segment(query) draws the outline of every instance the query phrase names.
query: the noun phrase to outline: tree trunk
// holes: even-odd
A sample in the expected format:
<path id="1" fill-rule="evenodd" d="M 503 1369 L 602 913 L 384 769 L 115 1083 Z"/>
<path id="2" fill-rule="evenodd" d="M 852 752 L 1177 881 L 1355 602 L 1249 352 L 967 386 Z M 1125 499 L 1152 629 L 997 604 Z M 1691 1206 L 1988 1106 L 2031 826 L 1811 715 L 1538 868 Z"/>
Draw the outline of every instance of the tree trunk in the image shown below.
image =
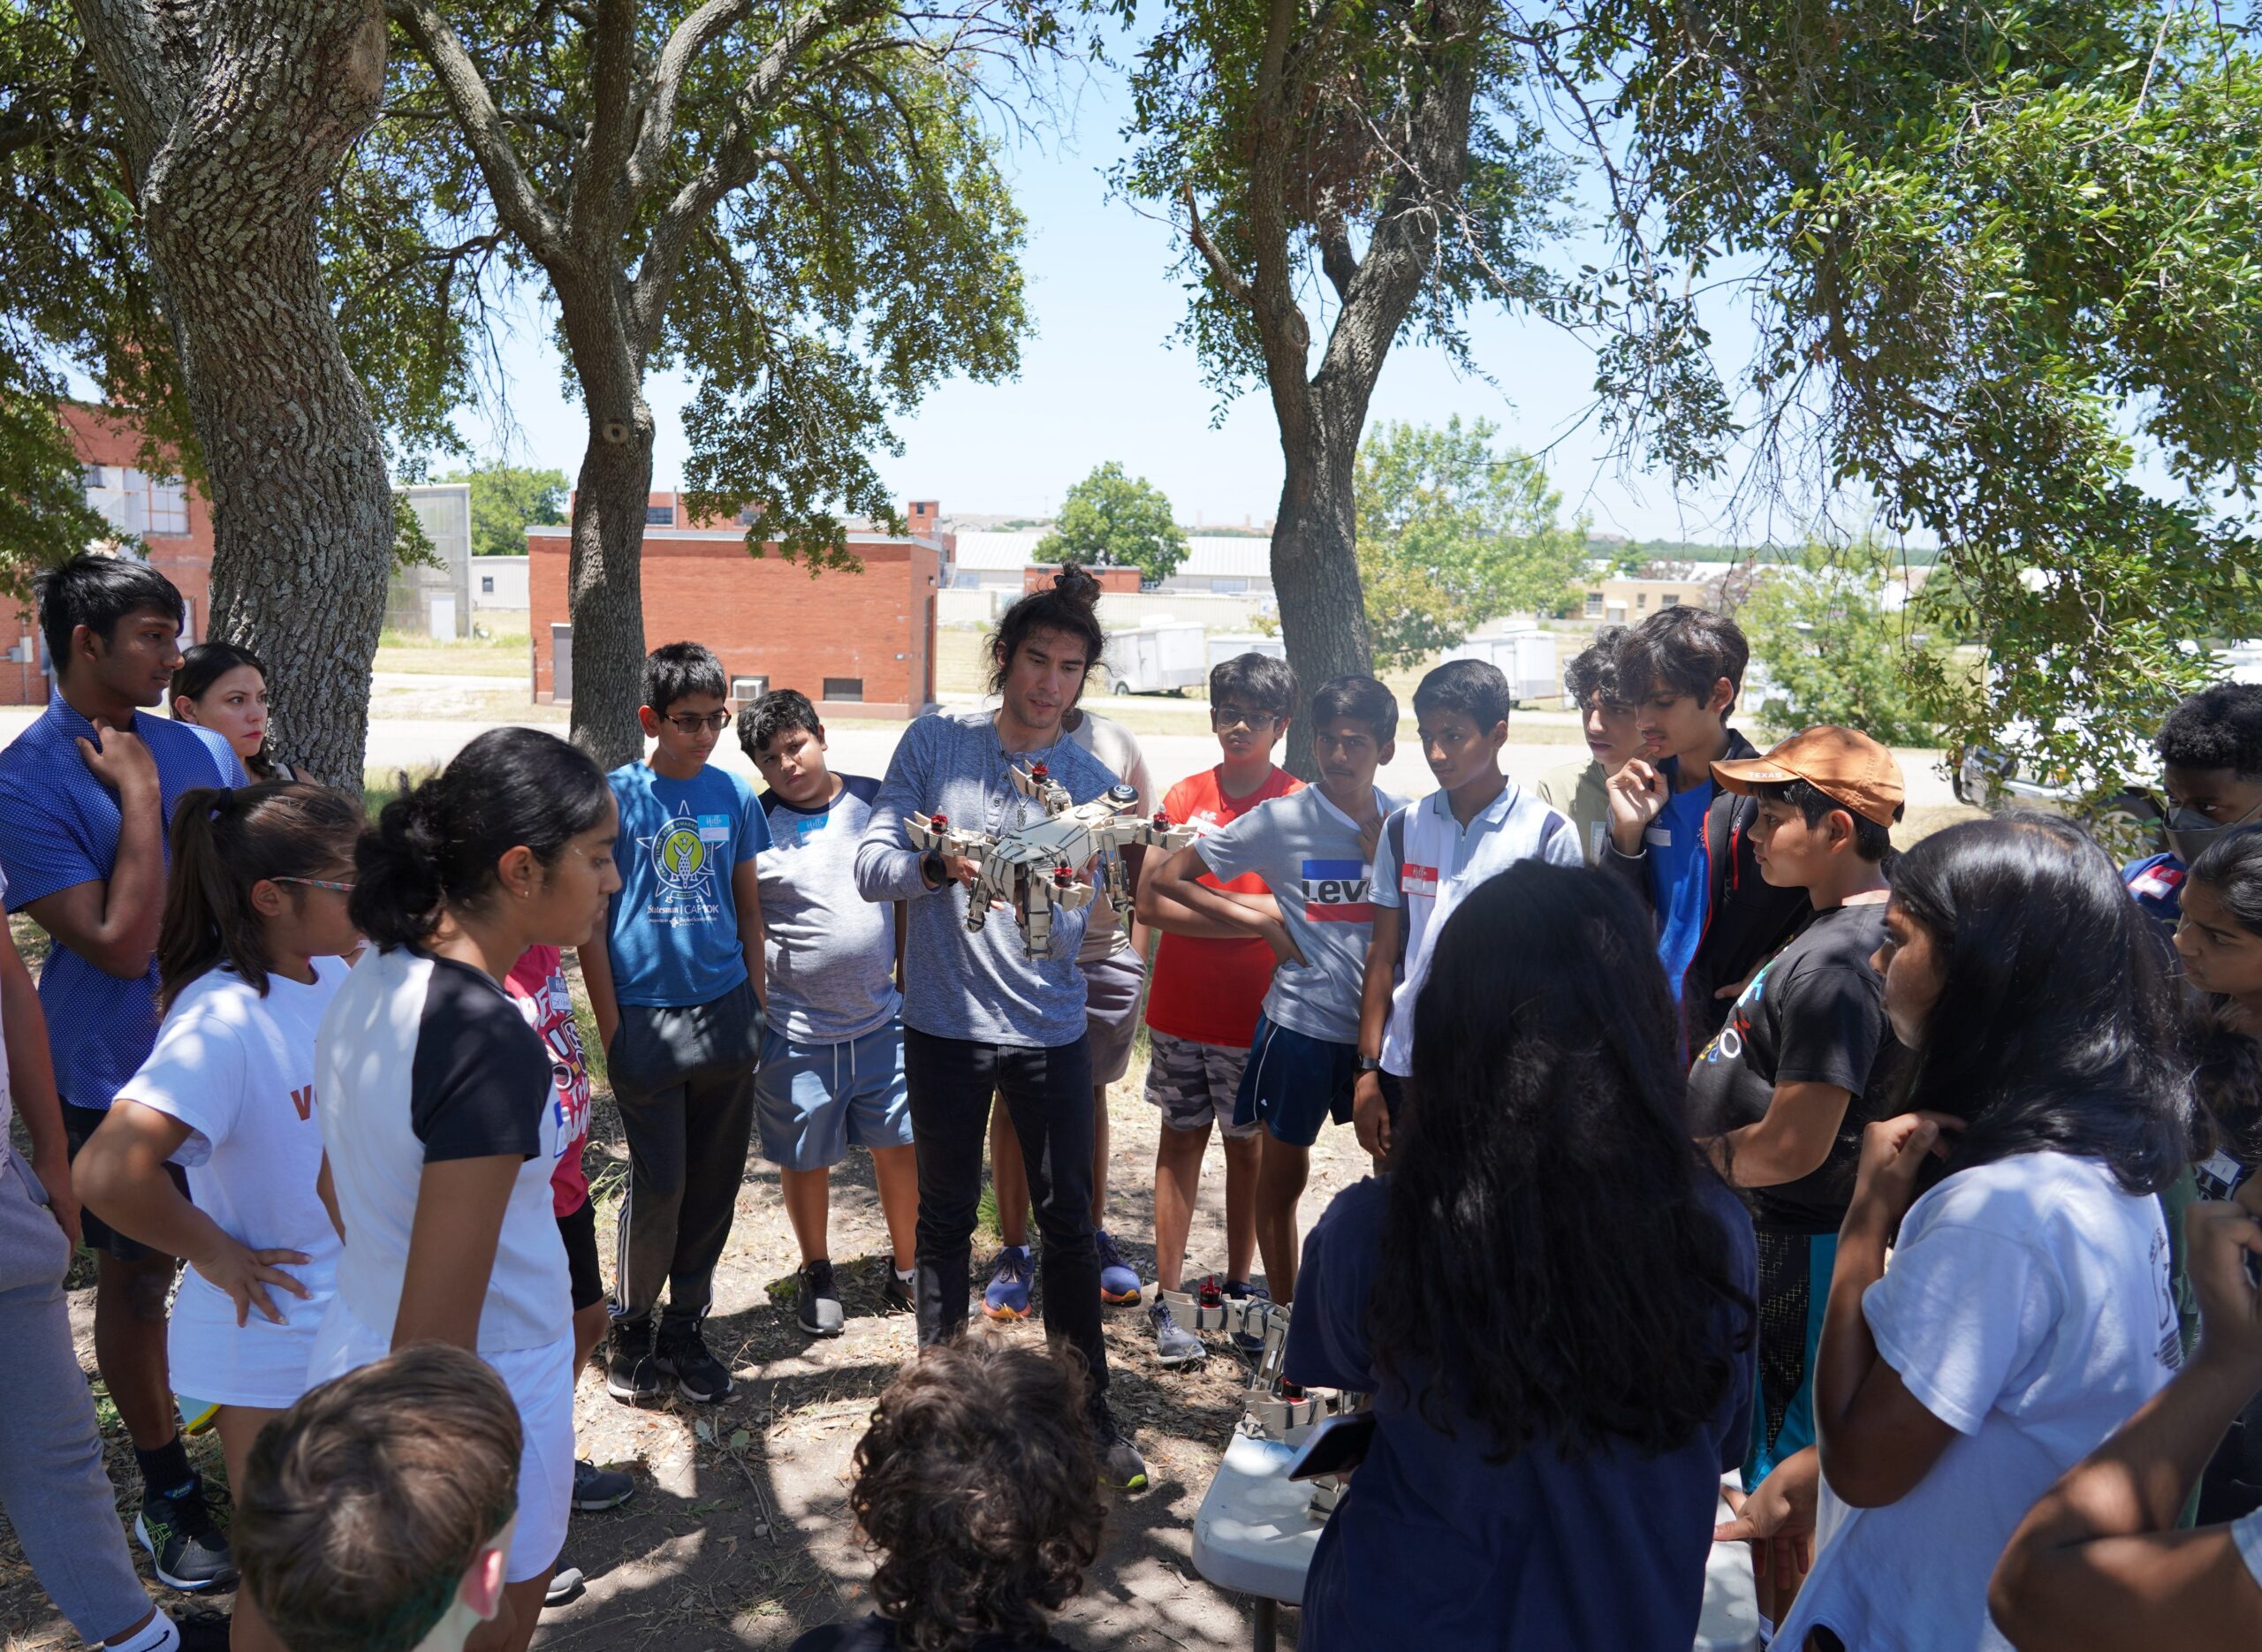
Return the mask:
<path id="1" fill-rule="evenodd" d="M 573 639 L 571 738 L 608 769 L 641 758 L 645 745 L 637 714 L 647 647 L 641 597 L 641 557 L 653 466 L 655 421 L 641 391 L 641 361 L 631 337 L 618 278 L 601 258 L 593 272 L 563 261 L 550 266 L 575 375 L 583 390 L 590 432 L 573 494 L 567 596 Z"/>
<path id="2" fill-rule="evenodd" d="M 1282 428 L 1285 476 L 1271 549 L 1271 561 L 1287 659 L 1295 679 L 1296 699 L 1285 761 L 1290 772 L 1309 782 L 1317 779 L 1307 713 L 1312 692 L 1338 675 L 1372 673 L 1372 651 L 1355 553 L 1355 464 L 1366 398 L 1359 397 L 1355 409 L 1342 408 L 1340 386 L 1313 385 L 1309 417 L 1298 430 Z"/>
<path id="3" fill-rule="evenodd" d="M 269 669 L 276 746 L 329 782 L 361 784 L 373 656 L 382 625 L 395 534 L 383 445 L 366 397 L 341 349 L 316 251 L 317 209 L 348 149 L 376 117 L 383 87 L 385 34 L 380 0 L 208 0 L 195 10 L 156 0 L 79 0 L 90 46 L 126 110 L 131 159 L 153 261 L 161 281 L 210 487 L 216 537 L 210 613 L 201 630 L 259 651 Z"/>

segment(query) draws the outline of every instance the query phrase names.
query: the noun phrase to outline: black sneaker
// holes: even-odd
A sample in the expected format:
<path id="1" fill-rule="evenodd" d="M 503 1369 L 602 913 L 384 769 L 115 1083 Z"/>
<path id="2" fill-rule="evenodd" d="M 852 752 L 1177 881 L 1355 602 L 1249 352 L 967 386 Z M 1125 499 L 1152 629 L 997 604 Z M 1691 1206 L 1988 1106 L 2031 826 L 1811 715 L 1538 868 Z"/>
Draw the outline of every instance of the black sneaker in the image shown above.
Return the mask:
<path id="1" fill-rule="evenodd" d="M 800 1271 L 800 1284 L 796 1319 L 800 1328 L 811 1336 L 830 1338 L 841 1335 L 846 1319 L 835 1284 L 833 1267 L 829 1260 L 821 1258 L 806 1263 Z"/>
<path id="2" fill-rule="evenodd" d="M 232 1588 L 238 1576 L 227 1538 L 212 1518 L 200 1476 L 178 1496 L 146 1492 L 135 1525 L 135 1536 L 153 1558 L 153 1568 L 160 1580 L 173 1589 L 187 1593 L 200 1593 Z"/>
<path id="3" fill-rule="evenodd" d="M 1088 1413 L 1095 1437 L 1102 1481 L 1112 1488 L 1125 1490 L 1144 1490 L 1150 1481 L 1144 1459 L 1127 1436 L 1120 1430 L 1104 1396 L 1094 1396 Z"/>
<path id="4" fill-rule="evenodd" d="M 179 1636 L 178 1652 L 230 1652 L 232 1645 L 232 1618 L 213 1607 L 169 1613 Z"/>
<path id="5" fill-rule="evenodd" d="M 884 1266 L 883 1293 L 885 1308 L 892 1313 L 915 1313 L 915 1272 L 910 1279 L 899 1276 L 891 1260 Z"/>
<path id="6" fill-rule="evenodd" d="M 652 1353 L 652 1329 L 649 1320 L 636 1322 L 616 1322 L 611 1328 L 606 1355 L 606 1387 L 612 1398 L 625 1404 L 641 1405 L 658 1400 L 663 1391 L 660 1373 Z"/>
<path id="7" fill-rule="evenodd" d="M 714 1403 L 728 1398 L 734 1387 L 729 1371 L 705 1345 L 702 1325 L 695 1322 L 677 1327 L 662 1326 L 653 1360 L 661 1376 L 673 1378 L 682 1397 L 699 1403 Z"/>

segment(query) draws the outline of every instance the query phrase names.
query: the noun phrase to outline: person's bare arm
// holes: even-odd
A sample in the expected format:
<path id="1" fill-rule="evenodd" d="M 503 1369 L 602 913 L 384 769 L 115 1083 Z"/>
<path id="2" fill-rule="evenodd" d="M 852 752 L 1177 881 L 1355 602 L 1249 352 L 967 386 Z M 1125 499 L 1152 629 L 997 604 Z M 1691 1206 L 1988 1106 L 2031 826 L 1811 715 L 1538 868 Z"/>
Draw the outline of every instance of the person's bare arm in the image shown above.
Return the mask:
<path id="1" fill-rule="evenodd" d="M 146 975 L 156 950 L 163 915 L 165 871 L 161 789 L 154 760 L 138 736 L 98 720 L 94 725 L 102 743 L 100 750 L 83 737 L 77 743 L 89 772 L 118 795 L 121 824 L 110 876 L 60 889 L 26 904 L 23 909 L 61 944 L 112 976 L 131 980 Z"/>
<path id="2" fill-rule="evenodd" d="M 1910 1394 L 1898 1372 L 1880 1357 L 1863 1310 L 1863 1295 L 1883 1276 L 1888 1247 L 1913 1195 L 1917 1171 L 1939 1137 L 1936 1121 L 1911 1114 L 1867 1126 L 1856 1193 L 1841 1228 L 1815 1369 L 1814 1405 L 1822 1470 L 1833 1490 L 1849 1506 L 1873 1507 L 1894 1504 L 1915 1488 L 1955 1436 L 1955 1430 Z"/>
<path id="3" fill-rule="evenodd" d="M 760 904 L 756 860 L 750 858 L 738 863 L 732 871 L 732 888 L 737 913 L 739 935 L 746 967 L 758 1001 L 766 1002 L 766 971 L 763 924 Z"/>
<path id="4" fill-rule="evenodd" d="M 1404 914 L 1400 908 L 1377 904 L 1373 908 L 1373 921 L 1363 979 L 1358 1050 L 1362 1057 L 1379 1059 L 1393 991 L 1396 960 Z M 1361 1146 L 1377 1159 L 1386 1158 L 1389 1150 L 1390 1120 L 1378 1072 L 1367 1071 L 1358 1073 L 1354 1090 L 1354 1128 Z"/>
<path id="5" fill-rule="evenodd" d="M 32 1170 L 47 1192 L 51 1214 L 74 1247 L 80 1242 L 80 1201 L 76 1194 L 42 1009 L 34 983 L 0 911 L 0 1037 L 4 1037 L 9 1090 L 30 1140 Z"/>
<path id="6" fill-rule="evenodd" d="M 1263 913 L 1238 898 L 1198 882 L 1210 873 L 1197 842 L 1177 850 L 1138 887 L 1137 912 L 1141 921 L 1165 932 L 1203 938 L 1245 939 L 1254 937 L 1272 938 L 1268 930 L 1279 930 L 1277 917 L 1269 923 Z"/>
<path id="7" fill-rule="evenodd" d="M 165 1164 L 192 1133 L 186 1123 L 120 1095 L 78 1156 L 72 1169 L 80 1198 L 116 1231 L 165 1255 L 181 1257 L 233 1300 L 239 1327 L 254 1307 L 273 1323 L 285 1321 L 269 1293 L 271 1287 L 306 1299 L 310 1291 L 278 1264 L 305 1264 L 310 1258 L 297 1250 L 252 1250 L 188 1201 L 168 1175 Z"/>
<path id="8" fill-rule="evenodd" d="M 610 966 L 606 925 L 601 921 L 593 935 L 576 948 L 584 985 L 599 1034 L 600 1050 L 608 1050 L 619 1027 L 619 1016 Z"/>
<path id="9" fill-rule="evenodd" d="M 476 1353 L 477 1328 L 490 1284 L 505 1209 L 522 1160 L 510 1154 L 428 1163 L 422 1171 L 391 1345 L 395 1351 L 421 1341 L 443 1341 Z"/>
<path id="10" fill-rule="evenodd" d="M 2243 1201 L 2262 1202 L 2259 1188 L 2239 1204 L 2197 1204 L 2186 1211 L 2188 1274 L 2201 1300 L 2203 1338 L 2190 1364 L 2112 1438 L 2061 1478 L 2025 1517 L 1996 1566 L 1988 1597 L 1996 1624 L 2025 1652 L 2149 1652 L 2159 1646 L 2241 1647 L 2262 1644 L 2262 1593 L 2227 1526 L 2175 1531 L 2182 1504 L 2231 1424 L 2262 1384 L 2262 1296 L 2246 1273 L 2249 1256 L 2262 1256 L 2262 1228 Z"/>
<path id="11" fill-rule="evenodd" d="M 1829 1154 L 1852 1094 L 1841 1087 L 1816 1082 L 1777 1084 L 1764 1116 L 1754 1123 L 1703 1140 L 1702 1146 L 1720 1174 L 1740 1186 L 1771 1186 L 1796 1180 L 1820 1168 Z"/>

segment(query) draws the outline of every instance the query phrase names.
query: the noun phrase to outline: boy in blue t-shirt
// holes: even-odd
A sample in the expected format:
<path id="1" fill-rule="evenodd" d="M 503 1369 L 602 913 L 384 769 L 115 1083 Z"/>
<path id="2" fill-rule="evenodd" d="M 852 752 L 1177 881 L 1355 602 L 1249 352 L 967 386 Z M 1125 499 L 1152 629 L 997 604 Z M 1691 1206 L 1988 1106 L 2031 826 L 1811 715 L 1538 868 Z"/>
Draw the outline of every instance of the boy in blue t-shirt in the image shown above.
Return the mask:
<path id="1" fill-rule="evenodd" d="M 691 1400 L 717 1402 L 732 1391 L 730 1375 L 702 1339 L 714 1269 L 727 1240 L 752 1137 L 755 1071 L 763 1039 L 763 939 L 755 857 L 771 843 L 764 814 L 750 784 L 708 761 L 730 716 L 723 667 L 704 646 L 681 641 L 657 648 L 646 660 L 641 726 L 657 744 L 649 761 L 626 764 L 608 776 L 619 812 L 618 860 L 622 880 L 602 933 L 581 949 L 582 966 L 631 1156 L 630 1192 L 620 1213 L 608 1391 L 625 1404 L 657 1399 L 667 1377 Z"/>
<path id="2" fill-rule="evenodd" d="M 54 941 L 37 982 L 69 1154 L 74 1157 L 153 1047 L 159 1024 L 156 954 L 167 876 L 169 822 L 182 796 L 193 789 L 247 784 L 241 760 L 218 732 L 143 714 L 163 701 L 178 663 L 183 600 L 165 575 L 136 558 L 80 554 L 34 580 L 39 623 L 54 683 L 45 711 L 0 753 L 0 864 L 9 906 L 30 915 Z M 211 1517 L 178 1434 L 167 1353 L 167 1301 L 178 1262 L 117 1232 L 87 1211 L 83 1237 L 98 1258 L 94 1315 L 97 1366 L 131 1438 L 145 1486 L 135 1529 L 162 1580 L 184 1592 L 227 1588 L 235 1575 L 227 1539 Z M 63 1210 L 72 1207 L 68 1176 L 47 1153 L 34 1166 Z"/>

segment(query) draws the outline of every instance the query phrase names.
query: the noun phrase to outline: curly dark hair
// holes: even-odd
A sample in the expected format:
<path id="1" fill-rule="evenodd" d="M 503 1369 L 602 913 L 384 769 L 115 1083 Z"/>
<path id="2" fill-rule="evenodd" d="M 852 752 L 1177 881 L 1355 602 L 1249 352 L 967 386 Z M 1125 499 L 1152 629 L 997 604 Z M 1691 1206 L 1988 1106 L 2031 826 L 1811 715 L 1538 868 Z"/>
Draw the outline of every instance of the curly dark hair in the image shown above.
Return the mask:
<path id="1" fill-rule="evenodd" d="M 1716 1413 L 1754 1327 L 1754 1307 L 1739 1278 L 1719 1178 L 1692 1145 L 1674 1010 L 1649 917 L 1621 879 L 1527 859 L 1476 886 L 1445 925 L 1417 1003 L 1411 1103 L 1395 1133 L 1378 1284 L 1368 1307 L 1368 1326 L 1385 1387 L 1410 1395 L 1431 1426 L 1454 1434 L 1456 1416 L 1476 1427 L 1465 1447 L 1499 1463 L 1539 1445 L 1573 1459 L 1620 1444 L 1650 1455 L 1680 1447 Z"/>
<path id="2" fill-rule="evenodd" d="M 1086 650 L 1086 680 L 1101 669 L 1106 640 L 1096 610 L 1102 589 L 1098 580 L 1077 563 L 1064 564 L 1051 586 L 1027 592 L 1006 609 L 988 642 L 991 667 L 989 686 L 991 693 L 1001 692 L 1016 653 L 1033 633 L 1053 630 L 1082 643 Z"/>
<path id="3" fill-rule="evenodd" d="M 874 1592 L 901 1646 L 917 1652 L 957 1652 L 987 1635 L 1024 1647 L 1043 1641 L 1049 1617 L 1078 1592 L 1100 1546 L 1104 1515 L 1093 1439 L 1086 1416 L 1087 1380 L 1072 1353 L 1019 1347 L 1001 1339 L 973 1335 L 927 1348 L 883 1392 L 856 1454 L 850 1504 L 869 1547 L 879 1553 Z"/>
<path id="4" fill-rule="evenodd" d="M 2164 764 L 2198 772 L 2228 769 L 2245 777 L 2262 774 L 2262 685 L 2223 682 L 2184 700 L 2165 720 L 2155 744 Z"/>

